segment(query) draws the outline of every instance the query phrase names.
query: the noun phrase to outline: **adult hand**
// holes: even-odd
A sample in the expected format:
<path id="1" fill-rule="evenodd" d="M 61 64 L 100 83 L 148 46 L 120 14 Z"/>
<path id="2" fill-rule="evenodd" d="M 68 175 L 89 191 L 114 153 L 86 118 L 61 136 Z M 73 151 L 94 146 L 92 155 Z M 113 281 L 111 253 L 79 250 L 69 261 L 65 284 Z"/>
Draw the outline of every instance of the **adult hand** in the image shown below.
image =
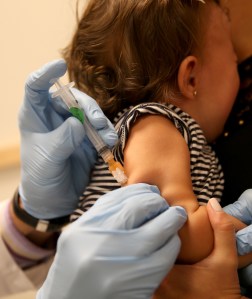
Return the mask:
<path id="1" fill-rule="evenodd" d="M 160 286 L 153 298 L 157 299 L 161 298 L 166 299 L 180 298 L 189 299 L 214 299 L 238 299 L 245 298 L 240 295 L 240 288 L 238 278 L 237 269 L 238 261 L 235 240 L 235 233 L 233 225 L 226 214 L 222 210 L 216 199 L 211 199 L 207 206 L 208 215 L 214 232 L 214 248 L 211 254 L 205 259 L 193 265 L 176 265 L 168 275 Z"/>
<path id="2" fill-rule="evenodd" d="M 241 221 L 248 225 L 247 227 L 237 232 L 236 236 L 237 242 L 238 253 L 241 255 L 248 254 L 246 253 L 252 252 L 252 224 L 251 226 L 252 220 L 252 189 L 249 189 L 242 193 L 242 194 L 236 202 L 225 207 L 224 206 L 224 211 L 229 214 L 237 218 Z"/>
<path id="3" fill-rule="evenodd" d="M 121 188 L 102 196 L 93 207 L 63 232 L 59 239 L 57 253 L 55 259 L 44 284 L 38 293 L 37 299 L 52 299 L 56 298 L 65 299 L 81 299 L 85 298 L 106 299 L 135 299 L 139 298 L 146 299 L 151 298 L 155 290 L 167 273 L 173 266 L 180 248 L 180 240 L 177 233 L 187 218 L 185 210 L 180 207 L 169 207 L 165 200 L 160 196 L 157 187 L 144 184 L 137 184 Z"/>
<path id="4" fill-rule="evenodd" d="M 243 229 L 239 230 L 236 234 L 237 249 L 239 255 L 244 255 L 252 252 L 252 224 L 251 226 L 252 220 L 252 189 L 249 189 L 242 193 L 242 194 L 236 202 L 225 207 L 224 211 L 233 216 L 237 218 L 247 224 L 248 226 Z M 243 268 L 239 270 L 239 276 L 241 285 L 245 287 L 252 287 L 252 265 L 248 266 Z"/>
<path id="5" fill-rule="evenodd" d="M 35 217 L 46 219 L 58 217 L 70 214 L 76 207 L 79 196 L 89 181 L 90 172 L 95 161 L 96 154 L 95 151 L 85 136 L 85 131 L 82 124 L 78 120 L 66 113 L 62 106 L 56 105 L 57 101 L 51 99 L 49 89 L 52 85 L 53 79 L 56 79 L 64 75 L 66 71 L 66 63 L 62 60 L 58 60 L 50 63 L 30 75 L 26 83 L 24 101 L 19 114 L 19 124 L 21 136 L 21 184 L 19 190 L 24 207 L 26 211 Z M 104 115 L 94 100 L 82 92 L 72 89 L 79 102 L 93 126 L 97 129 L 107 144 L 111 146 L 117 141 L 117 136 L 111 124 Z"/>
<path id="6" fill-rule="evenodd" d="M 224 207 L 223 210 L 227 213 L 238 219 L 248 225 L 250 225 L 252 222 L 252 189 L 249 189 L 242 193 L 242 194 L 237 201 Z"/>

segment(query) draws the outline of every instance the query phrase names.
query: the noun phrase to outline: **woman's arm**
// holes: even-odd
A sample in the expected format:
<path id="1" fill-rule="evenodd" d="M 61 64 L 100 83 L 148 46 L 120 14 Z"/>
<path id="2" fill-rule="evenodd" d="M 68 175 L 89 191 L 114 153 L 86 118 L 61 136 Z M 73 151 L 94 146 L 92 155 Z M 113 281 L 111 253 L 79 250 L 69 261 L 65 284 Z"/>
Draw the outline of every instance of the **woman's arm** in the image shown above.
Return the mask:
<path id="1" fill-rule="evenodd" d="M 16 216 L 13 209 L 13 205 L 11 204 L 9 208 L 10 209 L 9 211 L 11 219 L 16 229 L 30 241 L 36 245 L 40 246 L 44 246 L 47 241 L 51 240 L 55 233 L 49 232 L 41 232 L 34 229 L 36 228 L 34 228 L 29 225 L 25 223 Z"/>

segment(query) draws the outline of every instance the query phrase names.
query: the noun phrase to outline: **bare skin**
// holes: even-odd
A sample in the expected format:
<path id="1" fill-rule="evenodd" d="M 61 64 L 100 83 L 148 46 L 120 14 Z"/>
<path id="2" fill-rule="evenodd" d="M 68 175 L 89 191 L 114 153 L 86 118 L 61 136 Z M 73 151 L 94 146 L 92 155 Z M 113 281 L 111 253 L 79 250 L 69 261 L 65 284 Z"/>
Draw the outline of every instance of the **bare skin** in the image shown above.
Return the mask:
<path id="1" fill-rule="evenodd" d="M 237 56 L 240 63 L 247 58 L 252 54 L 252 0 L 221 0 L 221 5 L 229 11 L 230 20 L 231 22 L 231 29 L 232 39 Z"/>
<path id="2" fill-rule="evenodd" d="M 205 259 L 193 265 L 176 265 L 164 280 L 154 295 L 153 299 L 175 299 L 179 298 L 188 299 L 197 299 L 201 298 L 208 299 L 243 299 L 247 298 L 240 295 L 240 290 L 239 281 L 237 273 L 237 258 L 234 229 L 232 222 L 230 222 L 228 215 L 223 212 L 218 204 L 210 200 L 206 208 L 212 228 L 214 232 L 214 246 L 210 255 Z"/>
<path id="3" fill-rule="evenodd" d="M 245 299 L 245 297 L 241 297 L 239 293 L 239 285 L 237 275 L 237 261 L 236 250 L 234 244 L 233 228 L 232 224 L 223 222 L 223 212 L 215 220 L 209 215 L 214 231 L 214 246 L 209 258 L 203 260 L 195 265 L 176 265 L 168 279 L 164 281 L 154 298 L 156 299 L 161 298 L 170 299 L 175 298 L 196 299 L 194 298 L 217 299 Z M 239 62 L 242 61 L 252 54 L 252 19 L 251 15 L 252 9 L 252 4 L 251 0 L 223 0 L 220 2 L 230 8 L 232 36 Z M 18 220 L 15 215 L 11 213 L 12 218 L 18 230 L 31 240 L 38 244 L 42 243 L 49 237 L 47 233 L 41 233 L 28 226 L 24 223 Z M 204 285 L 204 289 L 198 287 Z M 168 289 L 171 284 L 172 288 Z M 226 259 L 227 255 L 230 258 Z"/>
<path id="4" fill-rule="evenodd" d="M 187 144 L 178 131 L 170 121 L 161 116 L 147 116 L 140 119 L 134 126 L 131 131 L 124 153 L 124 162 L 125 170 L 128 176 L 128 184 L 143 182 L 159 186 L 161 194 L 171 206 L 179 205 L 185 208 L 188 214 L 188 220 L 179 233 L 182 241 L 182 245 L 178 259 L 179 263 L 193 264 L 207 257 L 212 251 L 214 238 L 212 229 L 205 206 L 199 206 L 196 196 L 193 192 L 190 173 L 190 155 Z M 237 230 L 245 227 L 245 224 L 230 216 L 228 216 Z M 246 260 L 243 256 L 241 267 L 252 262 L 251 255 Z"/>
<path id="5" fill-rule="evenodd" d="M 147 116 L 139 118 L 131 130 L 124 153 L 124 166 L 129 179 L 128 184 L 143 182 L 159 186 L 162 195 L 171 206 L 176 205 L 184 206 L 188 214 L 188 221 L 179 232 L 182 242 L 181 250 L 177 262 L 193 264 L 205 258 L 213 251 L 213 232 L 204 206 L 199 206 L 192 187 L 190 168 L 190 153 L 187 145 L 182 136 L 171 122 L 162 116 Z M 165 99 L 169 103 L 176 105 L 193 117 L 198 123 L 202 129 L 207 141 L 211 142 L 217 138 L 222 131 L 225 123 L 234 103 L 239 84 L 237 68 L 237 58 L 231 40 L 230 22 L 227 14 L 216 5 L 210 4 L 204 7 L 206 16 L 205 21 L 205 34 L 203 42 L 196 54 L 186 57 L 181 63 L 178 74 L 178 81 L 180 97 L 176 99 Z M 240 221 L 229 216 L 234 226 L 236 231 L 246 226 Z M 252 262 L 251 255 L 242 258 L 240 268 Z M 196 89 L 197 95 L 192 95 Z"/>

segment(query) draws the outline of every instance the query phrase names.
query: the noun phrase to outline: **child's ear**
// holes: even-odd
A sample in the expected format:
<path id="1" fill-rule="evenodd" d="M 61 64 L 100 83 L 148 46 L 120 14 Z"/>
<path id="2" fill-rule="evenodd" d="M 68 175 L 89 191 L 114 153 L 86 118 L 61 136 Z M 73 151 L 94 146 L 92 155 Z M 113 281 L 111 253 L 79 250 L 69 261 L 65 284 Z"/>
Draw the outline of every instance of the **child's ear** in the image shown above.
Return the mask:
<path id="1" fill-rule="evenodd" d="M 197 74 L 198 59 L 194 56 L 187 56 L 182 62 L 180 65 L 178 75 L 178 86 L 181 93 L 185 98 L 192 99 L 194 98 L 197 92 L 197 82 L 196 78 L 197 78 L 196 74 Z"/>

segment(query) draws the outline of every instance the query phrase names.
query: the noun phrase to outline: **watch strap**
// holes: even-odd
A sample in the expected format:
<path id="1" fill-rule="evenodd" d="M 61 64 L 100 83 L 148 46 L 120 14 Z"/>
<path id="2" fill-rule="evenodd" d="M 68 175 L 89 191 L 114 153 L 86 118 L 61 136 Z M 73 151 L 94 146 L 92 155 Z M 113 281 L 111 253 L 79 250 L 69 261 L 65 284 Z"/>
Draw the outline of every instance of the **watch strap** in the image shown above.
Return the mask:
<path id="1" fill-rule="evenodd" d="M 51 219 L 39 219 L 34 217 L 21 208 L 20 203 L 20 198 L 19 194 L 18 189 L 17 189 L 13 197 L 12 204 L 13 202 L 13 209 L 16 216 L 22 221 L 28 225 L 34 228 L 35 230 L 43 232 L 55 232 L 61 230 L 63 226 L 64 226 L 70 222 L 70 217 L 69 215 L 57 218 Z"/>

